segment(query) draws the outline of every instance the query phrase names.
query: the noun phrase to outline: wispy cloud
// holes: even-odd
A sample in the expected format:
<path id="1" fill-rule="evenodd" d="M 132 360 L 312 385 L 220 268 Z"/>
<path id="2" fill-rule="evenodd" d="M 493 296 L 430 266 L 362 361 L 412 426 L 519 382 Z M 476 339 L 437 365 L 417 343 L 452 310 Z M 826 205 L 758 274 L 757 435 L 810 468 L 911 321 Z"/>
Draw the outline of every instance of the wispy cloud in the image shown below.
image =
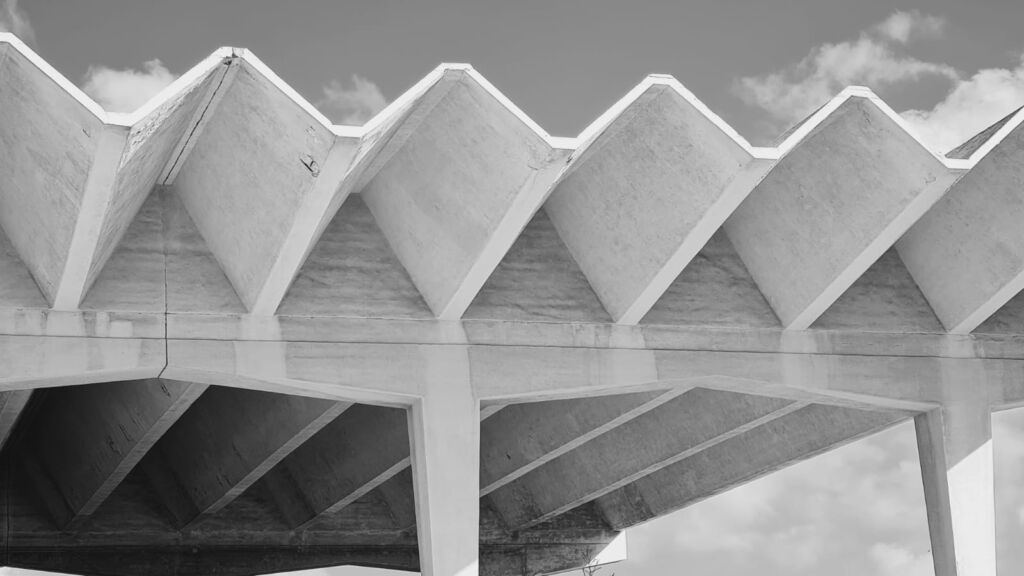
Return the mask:
<path id="1" fill-rule="evenodd" d="M 944 78 L 952 82 L 959 80 L 959 73 L 949 65 L 920 60 L 905 53 L 905 45 L 918 38 L 941 36 L 946 22 L 940 18 L 915 12 L 897 12 L 882 22 L 860 33 L 856 39 L 838 43 L 826 43 L 815 48 L 802 60 L 779 71 L 763 75 L 739 78 L 734 82 L 733 91 L 748 104 L 762 108 L 782 122 L 794 122 L 803 118 L 847 85 L 864 84 L 877 89 L 930 77 Z"/>
<path id="2" fill-rule="evenodd" d="M 0 6 L 0 31 L 13 33 L 26 43 L 31 44 L 35 44 L 35 32 L 29 20 L 27 15 L 19 6 L 18 0 L 4 0 Z"/>
<path id="3" fill-rule="evenodd" d="M 323 87 L 323 98 L 316 104 L 322 111 L 336 122 L 343 124 L 360 125 L 364 123 L 386 106 L 387 102 L 378 86 L 373 82 L 358 75 L 353 75 L 347 86 L 338 80 L 333 80 Z"/>
<path id="4" fill-rule="evenodd" d="M 980 70 L 971 77 L 958 81 L 943 100 L 930 109 L 914 109 L 903 112 L 902 115 L 921 137 L 938 151 L 945 152 L 949 151 L 1024 104 L 1024 54 L 1014 68 L 996 68 Z"/>
<path id="5" fill-rule="evenodd" d="M 917 59 L 906 53 L 906 46 L 919 39 L 941 37 L 947 25 L 945 19 L 913 11 L 895 13 L 885 20 L 860 33 L 855 40 L 818 46 L 799 62 L 769 74 L 739 78 L 734 82 L 733 91 L 748 104 L 766 110 L 781 126 L 800 120 L 848 85 L 863 84 L 877 90 L 911 83 L 927 78 L 947 79 L 949 88 L 944 98 L 931 108 L 909 109 L 901 114 L 925 142 L 939 152 L 947 152 L 970 138 L 1024 103 L 1024 53 L 1014 67 L 983 69 L 970 76 L 963 75 L 948 64 Z"/>
<path id="6" fill-rule="evenodd" d="M 142 70 L 130 69 L 114 69 L 103 66 L 93 66 L 87 71 L 82 89 L 109 112 L 132 112 L 175 80 L 177 76 L 169 71 L 160 60 L 155 59 L 144 63 Z"/>

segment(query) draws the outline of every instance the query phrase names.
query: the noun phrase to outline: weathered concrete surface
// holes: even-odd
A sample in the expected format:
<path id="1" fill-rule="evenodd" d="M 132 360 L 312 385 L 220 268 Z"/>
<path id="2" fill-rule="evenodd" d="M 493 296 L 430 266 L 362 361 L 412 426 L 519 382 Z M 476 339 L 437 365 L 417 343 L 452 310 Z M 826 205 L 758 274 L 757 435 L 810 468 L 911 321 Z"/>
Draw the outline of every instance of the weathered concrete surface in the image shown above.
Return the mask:
<path id="1" fill-rule="evenodd" d="M 544 184 L 556 175 L 558 156 L 520 121 L 470 78 L 464 77 L 454 82 L 362 192 L 364 199 L 398 257 L 436 315 L 449 319 L 459 318 L 546 197 L 550 187 Z M 425 182 L 419 175 L 429 170 L 433 176 Z"/>
<path id="2" fill-rule="evenodd" d="M 120 310 L 138 312 L 162 313 L 167 307 L 166 287 L 167 283 L 165 261 L 164 213 L 163 206 L 165 199 L 161 191 L 155 190 L 146 199 L 125 231 L 119 243 L 95 280 L 80 306 L 82 310 L 97 311 Z M 222 275 L 218 268 L 217 273 Z"/>
<path id="3" fill-rule="evenodd" d="M 99 222 L 95 227 L 90 251 L 84 254 L 89 263 L 68 294 L 68 305 L 73 308 L 84 298 L 120 242 L 168 164 L 172 162 L 180 142 L 193 127 L 193 119 L 199 107 L 204 105 L 207 94 L 223 73 L 218 70 L 196 82 L 174 99 L 159 107 L 126 132 L 123 149 L 113 158 L 115 174 L 112 181 L 103 183 L 110 189 L 103 191 L 101 209 L 98 214 Z"/>
<path id="4" fill-rule="evenodd" d="M 476 576 L 479 572 L 479 491 L 480 421 L 479 401 L 473 389 L 468 354 L 454 349 L 428 366 L 428 386 L 431 392 L 412 406 L 409 412 L 409 424 L 418 538 L 423 576 Z"/>
<path id="5" fill-rule="evenodd" d="M 537 524 L 717 444 L 753 427 L 790 412 L 800 405 L 792 402 L 714 391 L 694 389 L 594 439 L 577 449 L 539 467 L 515 481 L 490 493 L 490 499 L 510 529 L 517 530 Z"/>
<path id="6" fill-rule="evenodd" d="M 934 433 L 935 417 L 975 400 L 968 423 L 985 422 L 991 410 L 1024 405 L 1024 301 L 1018 296 L 1014 233 L 994 218 L 1013 214 L 1019 112 L 943 158 L 919 144 L 893 112 L 865 88 L 846 89 L 771 148 L 752 147 L 672 78 L 648 78 L 577 138 L 552 138 L 468 65 L 441 65 L 364 127 L 335 126 L 245 49 L 221 49 L 136 115 L 108 114 L 10 35 L 0 34 L 0 148 L 9 149 L 0 166 L 0 354 L 0 435 L 10 434 L 0 470 L 2 559 L 89 573 L 110 570 L 110 550 L 150 551 L 151 571 L 207 571 L 252 557 L 282 570 L 342 561 L 411 567 L 421 552 L 427 574 L 552 571 L 581 565 L 622 526 L 656 516 L 913 415 L 931 426 L 921 443 L 941 571 L 955 565 L 989 571 L 992 543 L 990 504 L 963 507 L 964 486 L 991 489 L 982 426 L 965 435 Z M 176 412 L 170 397 L 135 398 L 137 420 L 103 416 L 119 402 L 87 402 L 47 409 L 46 388 L 75 387 L 74 398 L 97 394 L 89 386 L 162 377 L 216 390 L 189 408 L 131 473 L 126 471 Z M 946 273 L 914 265 L 911 244 L 935 258 L 985 260 L 975 286 L 949 285 L 968 320 L 951 327 L 928 283 Z M 960 185 L 987 189 L 937 233 L 963 253 L 944 255 L 902 233 L 916 223 L 943 220 L 936 200 L 965 173 Z M 97 469 L 77 485 L 53 465 L 97 452 Z M 85 522 L 55 522 L 67 505 L 61 486 L 94 509 Z M 411 427 L 396 418 L 331 419 L 353 402 L 364 414 L 412 414 Z M 291 454 L 286 482 L 256 481 Z M 89 428 L 59 446 L 36 429 L 69 431 Z M 332 421 L 344 437 L 321 442 L 314 432 Z M 988 318 L 983 334 L 958 334 Z M 958 449 L 973 443 L 980 449 L 957 461 Z"/>
<path id="7" fill-rule="evenodd" d="M 151 379 L 139 381 L 115 382 L 47 390 L 41 398 L 37 416 L 28 432 L 29 442 L 22 449 L 26 458 L 34 461 L 33 468 L 47 477 L 37 479 L 37 487 L 59 527 L 66 528 L 92 514 L 157 441 L 206 389 L 205 385 L 165 380 Z"/>
<path id="8" fill-rule="evenodd" d="M 298 274 L 278 311 L 281 315 L 314 316 L 335 316 L 397 318 L 432 318 L 433 315 L 405 270 L 392 251 L 361 196 L 355 194 L 348 197 L 326 229 Z"/>
<path id="9" fill-rule="evenodd" d="M 994 472 L 992 444 L 991 415 L 984 400 L 965 395 L 940 409 L 915 417 L 921 466 L 936 576 L 956 576 L 971 575 L 996 576 Z"/>
<path id="10" fill-rule="evenodd" d="M 5 45 L 0 68 L 0 100 L 3 112 L 0 136 L 0 178 L 0 224 L 47 299 L 53 302 L 67 261 L 68 252 L 93 158 L 102 129 L 102 121 L 69 94 L 59 88 L 19 52 Z"/>
<path id="11" fill-rule="evenodd" d="M 757 161 L 670 86 L 653 86 L 617 117 L 573 163 L 573 172 L 560 183 L 545 206 L 549 216 L 614 320 L 632 325 L 641 319 L 674 279 L 739 204 L 769 165 Z"/>
<path id="12" fill-rule="evenodd" d="M 484 285 L 465 314 L 464 318 L 489 319 L 512 319 L 529 321 L 592 322 L 607 322 L 610 318 L 548 217 L 543 208 L 534 216 Z"/>
<path id="13" fill-rule="evenodd" d="M 1018 127 L 983 158 L 926 214 L 921 218 L 898 244 L 900 254 L 943 324 L 952 332 L 969 333 L 1024 288 L 1024 234 L 1019 223 L 1024 214 L 1024 201 L 1019 192 L 1024 176 L 1021 164 L 1024 159 L 1024 130 Z"/>
<path id="14" fill-rule="evenodd" d="M 897 333 L 902 332 L 942 332 L 942 326 L 902 262 L 896 249 L 889 249 L 873 264 L 813 323 L 812 327 L 827 330 L 856 329 Z"/>
<path id="15" fill-rule="evenodd" d="M 734 246 L 785 327 L 805 330 L 929 208 L 957 177 L 867 98 L 854 97 L 846 101 L 781 160 L 726 222 L 725 228 Z"/>
<path id="16" fill-rule="evenodd" d="M 307 439 L 349 407 L 349 403 L 215 387 L 204 393 L 150 451 L 141 464 L 168 509 L 180 525 L 186 525 L 203 515 L 214 513 L 228 504 Z"/>
<path id="17" fill-rule="evenodd" d="M 13 391 L 0 392 L 0 451 L 4 447 L 17 421 L 29 400 L 32 390 L 11 390 Z"/>
<path id="18" fill-rule="evenodd" d="M 247 308 L 254 304 L 271 271 L 272 265 L 289 232 L 296 213 L 319 173 L 306 164 L 324 162 L 335 136 L 247 64 L 238 64 L 231 84 L 221 87 L 224 94 L 173 182 L 172 188 L 179 195 L 200 232 Z"/>
<path id="19" fill-rule="evenodd" d="M 314 434 L 273 469 L 264 479 L 281 512 L 293 528 L 303 527 L 323 515 L 339 511 L 386 481 L 409 465 L 409 442 L 406 410 L 357 404 Z"/>
<path id="20" fill-rule="evenodd" d="M 882 429 L 907 417 L 902 415 L 863 411 L 817 405 L 810 405 L 733 437 L 623 487 L 598 499 L 597 504 L 612 527 L 621 530 L 682 508 L 781 468 Z"/>

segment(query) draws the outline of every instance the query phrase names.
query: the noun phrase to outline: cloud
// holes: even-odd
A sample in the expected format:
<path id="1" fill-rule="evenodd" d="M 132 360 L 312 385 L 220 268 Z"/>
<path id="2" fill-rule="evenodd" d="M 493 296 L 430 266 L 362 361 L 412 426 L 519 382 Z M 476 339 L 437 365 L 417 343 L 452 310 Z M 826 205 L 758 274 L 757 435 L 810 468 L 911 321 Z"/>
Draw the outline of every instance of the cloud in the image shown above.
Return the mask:
<path id="1" fill-rule="evenodd" d="M 919 137 L 935 150 L 944 153 L 954 148 L 1024 104 L 1024 54 L 1013 67 L 983 69 L 967 78 L 947 64 L 920 60 L 906 54 L 906 46 L 919 38 L 940 38 L 947 24 L 943 18 L 912 11 L 895 13 L 885 20 L 860 33 L 855 40 L 818 46 L 799 62 L 776 72 L 740 78 L 734 82 L 733 90 L 746 104 L 766 110 L 778 122 L 790 124 L 802 119 L 848 85 L 861 84 L 880 90 L 899 85 L 904 86 L 926 78 L 938 78 L 949 81 L 949 89 L 944 98 L 932 107 L 906 110 L 901 114 Z"/>
<path id="2" fill-rule="evenodd" d="M 324 109 L 328 116 L 332 116 L 336 122 L 343 124 L 363 124 L 386 106 L 387 102 L 378 86 L 373 82 L 358 75 L 352 75 L 349 88 L 338 80 L 333 80 L 323 87 L 324 98 L 318 102 L 317 106 Z"/>
<path id="3" fill-rule="evenodd" d="M 177 76 L 169 71 L 160 60 L 155 59 L 144 63 L 142 70 L 128 69 L 117 70 L 103 66 L 93 66 L 88 69 L 82 89 L 109 112 L 132 112 L 175 80 Z"/>
<path id="4" fill-rule="evenodd" d="M 31 44 L 35 44 L 35 33 L 26 13 L 18 7 L 18 0 L 4 0 L 0 6 L 0 31 L 13 33 L 26 43 Z"/>
<path id="5" fill-rule="evenodd" d="M 905 111 L 902 115 L 922 139 L 937 150 L 943 152 L 949 151 L 1024 104 L 1024 54 L 1016 66 L 1008 69 L 997 68 L 980 70 L 970 78 L 957 82 L 944 99 L 930 109 L 924 110 L 916 109 Z"/>
<path id="6" fill-rule="evenodd" d="M 912 38 L 923 37 L 940 37 L 944 31 L 946 23 L 944 19 L 933 15 L 925 15 L 916 11 L 901 11 L 893 13 L 889 18 L 875 26 L 875 30 L 880 34 L 885 37 L 903 44 L 908 43 Z"/>
<path id="7" fill-rule="evenodd" d="M 838 576 L 869 574 L 921 576 L 932 573 L 924 500 L 913 425 L 909 422 L 885 432 L 763 478 L 630 531 L 631 559 L 615 568 L 619 576 L 669 573 L 665 566 L 687 566 L 686 572 L 695 576 L 744 576 L 751 573 L 767 576 L 826 574 Z"/>
<path id="8" fill-rule="evenodd" d="M 931 555 L 927 553 L 916 553 L 900 546 L 887 543 L 877 543 L 870 548 L 870 556 L 876 563 L 878 570 L 874 573 L 883 576 L 932 576 L 934 572 L 933 561 Z"/>
<path id="9" fill-rule="evenodd" d="M 934 37 L 941 34 L 946 23 L 941 18 L 923 15 L 917 12 L 897 12 L 884 21 L 864 31 L 855 40 L 838 43 L 827 43 L 815 48 L 802 60 L 779 71 L 763 75 L 738 78 L 734 83 L 732 91 L 746 103 L 766 110 L 778 120 L 791 123 L 802 119 L 847 85 L 862 84 L 878 89 L 931 77 L 945 78 L 952 82 L 959 80 L 959 74 L 954 68 L 945 64 L 924 61 L 905 54 L 904 46 L 913 39 L 920 37 Z"/>

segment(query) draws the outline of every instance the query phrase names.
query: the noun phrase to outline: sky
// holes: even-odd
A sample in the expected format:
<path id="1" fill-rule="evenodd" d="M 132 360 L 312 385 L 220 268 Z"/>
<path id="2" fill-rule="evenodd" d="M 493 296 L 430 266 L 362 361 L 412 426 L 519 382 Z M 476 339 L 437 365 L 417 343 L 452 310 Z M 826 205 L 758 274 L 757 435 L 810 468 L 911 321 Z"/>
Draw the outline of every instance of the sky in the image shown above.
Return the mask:
<path id="1" fill-rule="evenodd" d="M 151 3 L 134 0 L 0 0 L 0 29 L 14 31 L 48 61 L 110 111 L 131 111 L 219 46 L 247 47 L 336 123 L 362 123 L 441 62 L 469 62 L 552 135 L 573 137 L 649 73 L 672 74 L 754 144 L 767 144 L 846 85 L 866 85 L 881 95 L 928 145 L 943 153 L 1024 103 L 1024 1 L 928 0 L 897 2 L 878 0 L 718 0 L 609 2 L 605 0 L 477 1 L 181 0 Z M 686 573 L 690 576 L 932 575 L 922 490 L 912 425 L 905 424 L 629 531 L 630 559 L 603 573 L 630 576 Z M 1024 413 L 1016 411 L 995 415 L 996 487 L 1000 572 L 1024 572 L 1024 468 Z M 372 571 L 344 568 L 308 572 L 308 576 L 372 576 Z M 3 576 L 26 573 L 0 569 Z"/>

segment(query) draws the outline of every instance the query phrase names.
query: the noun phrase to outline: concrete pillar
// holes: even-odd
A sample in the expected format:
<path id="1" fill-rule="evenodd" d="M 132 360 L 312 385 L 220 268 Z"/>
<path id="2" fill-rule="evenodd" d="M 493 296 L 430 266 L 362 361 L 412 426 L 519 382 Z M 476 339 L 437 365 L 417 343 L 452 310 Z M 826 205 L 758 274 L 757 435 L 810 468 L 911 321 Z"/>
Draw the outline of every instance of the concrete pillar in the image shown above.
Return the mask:
<path id="1" fill-rule="evenodd" d="M 954 400 L 939 409 L 918 415 L 915 420 L 935 572 L 936 576 L 996 576 L 994 480 L 990 406 L 983 398 Z"/>
<path id="2" fill-rule="evenodd" d="M 480 415 L 479 404 L 470 382 L 468 358 L 466 350 L 452 349 L 451 353 L 432 359 L 426 378 L 426 389 L 421 399 L 410 410 L 410 429 L 416 510 L 421 572 L 425 576 L 478 576 Z"/>

